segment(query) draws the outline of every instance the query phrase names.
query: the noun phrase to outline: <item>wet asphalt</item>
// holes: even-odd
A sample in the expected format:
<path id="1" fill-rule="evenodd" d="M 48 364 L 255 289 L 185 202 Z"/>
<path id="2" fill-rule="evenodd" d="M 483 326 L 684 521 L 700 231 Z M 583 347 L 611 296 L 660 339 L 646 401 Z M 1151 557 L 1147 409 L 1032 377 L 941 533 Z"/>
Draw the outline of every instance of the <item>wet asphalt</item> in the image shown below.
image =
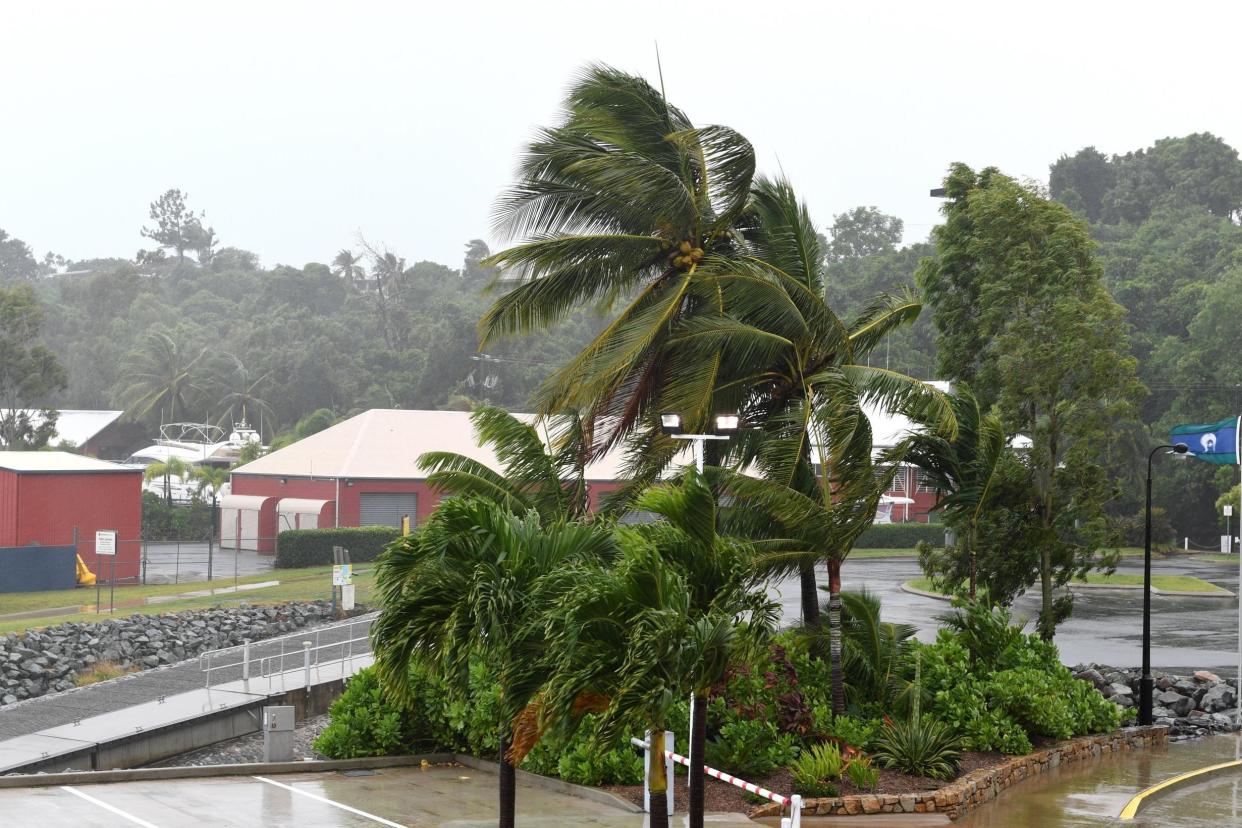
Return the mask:
<path id="1" fill-rule="evenodd" d="M 1152 663 L 1155 670 L 1178 672 L 1208 669 L 1223 677 L 1238 676 L 1238 598 L 1225 597 L 1188 597 L 1152 595 Z M 1058 628 L 1055 640 L 1066 665 L 1094 663 L 1120 667 L 1138 667 L 1141 663 L 1142 619 L 1142 591 L 1084 590 L 1076 594 L 1072 617 Z M 881 597 L 883 619 L 918 626 L 920 641 L 934 641 L 937 616 L 949 610 L 947 602 L 903 592 L 899 585 L 922 575 L 914 558 L 870 559 L 846 559 L 842 572 L 845 590 L 867 589 Z M 1153 560 L 1153 574 L 1192 575 L 1238 593 L 1238 564 L 1180 560 Z M 783 624 L 795 624 L 800 618 L 798 582 L 786 581 L 773 590 L 782 604 Z M 1032 620 L 1039 614 L 1038 588 L 1020 597 L 1014 604 L 1014 617 Z M 1125 559 L 1117 572 L 1142 574 L 1142 559 Z M 822 568 L 817 575 L 821 585 L 828 583 Z"/>

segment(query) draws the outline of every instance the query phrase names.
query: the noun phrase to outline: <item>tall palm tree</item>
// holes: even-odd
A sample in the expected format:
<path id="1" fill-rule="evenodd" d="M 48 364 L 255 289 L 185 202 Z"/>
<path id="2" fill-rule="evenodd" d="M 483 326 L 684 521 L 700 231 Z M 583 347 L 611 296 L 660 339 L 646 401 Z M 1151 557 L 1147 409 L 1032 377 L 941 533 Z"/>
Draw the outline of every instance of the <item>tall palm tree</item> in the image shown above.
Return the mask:
<path id="1" fill-rule="evenodd" d="M 479 324 L 483 344 L 504 336 L 543 330 L 584 304 L 598 303 L 614 314 L 611 322 L 581 353 L 547 379 L 536 398 L 541 413 L 582 410 L 600 453 L 617 442 L 662 407 L 674 405 L 693 423 L 705 423 L 712 414 L 720 362 L 688 364 L 667 342 L 676 324 L 705 307 L 719 307 L 719 291 L 701 284 L 703 275 L 719 269 L 738 253 L 755 163 L 752 146 L 739 134 L 723 126 L 697 127 L 644 79 L 595 64 L 586 69 L 567 95 L 562 123 L 546 129 L 527 147 L 516 184 L 501 198 L 496 211 L 497 230 L 521 241 L 484 261 L 501 269 L 496 286 L 517 284 L 497 299 Z M 662 393 L 669 376 L 682 377 L 674 399 Z"/>
<path id="2" fill-rule="evenodd" d="M 155 330 L 146 335 L 138 348 L 124 358 L 122 368 L 124 375 L 131 378 L 125 392 L 127 414 L 135 419 L 144 419 L 155 413 L 161 422 L 174 422 L 187 414 L 204 391 L 202 372 L 207 354 L 207 349 L 189 349 L 164 330 Z"/>
<path id="3" fill-rule="evenodd" d="M 910 461 L 925 472 L 931 484 L 944 494 L 934 508 L 945 516 L 946 523 L 958 532 L 958 549 L 967 559 L 969 597 L 973 600 L 976 596 L 980 522 L 993 495 L 1001 473 L 1007 442 L 1004 426 L 996 414 L 983 414 L 975 397 L 966 384 L 958 384 L 950 398 L 958 426 L 956 435 L 952 438 L 932 432 L 917 435 L 908 456 Z"/>
<path id="4" fill-rule="evenodd" d="M 436 491 L 457 496 L 484 497 L 518 514 L 534 509 L 546 523 L 560 519 L 577 519 L 587 516 L 589 503 L 585 473 L 584 437 L 581 419 L 574 414 L 544 420 L 546 439 L 536 426 L 526 423 L 501 408 L 480 405 L 471 415 L 478 445 L 492 447 L 504 470 L 496 471 L 474 459 L 452 452 L 431 452 L 421 455 L 418 461 L 421 468 L 429 472 L 428 483 Z"/>
<path id="5" fill-rule="evenodd" d="M 548 650 L 543 614 L 575 586 L 574 571 L 583 566 L 613 559 L 617 553 L 614 537 L 606 525 L 559 522 L 544 524 L 534 511 L 519 517 L 493 502 L 475 498 L 454 498 L 443 503 L 420 533 L 398 540 L 383 553 L 376 568 L 383 609 L 372 631 L 379 678 L 398 701 L 410 700 L 409 669 L 418 661 L 449 677 L 450 684 L 464 689 L 471 659 L 482 659 L 496 670 L 501 688 L 501 712 L 499 795 L 500 827 L 513 828 L 515 816 L 515 772 L 510 756 L 512 725 L 544 681 Z"/>
<path id="6" fill-rule="evenodd" d="M 913 295 L 881 295 L 850 325 L 842 321 L 825 301 L 825 261 L 810 213 L 787 181 L 762 179 L 755 183 L 751 209 L 755 222 L 749 233 L 752 253 L 711 278 L 723 297 L 723 313 L 702 313 L 674 335 L 674 341 L 701 360 L 722 359 L 733 367 L 731 385 L 742 392 L 743 422 L 755 425 L 734 442 L 738 463 L 753 467 L 770 483 L 795 491 L 831 512 L 835 502 L 856 496 L 869 504 L 877 495 L 871 429 L 863 408 L 866 402 L 909 415 L 951 434 L 954 427 L 952 407 L 938 390 L 904 374 L 865 364 L 866 358 L 893 330 L 916 319 L 922 305 Z M 852 512 L 842 538 L 821 537 L 829 564 L 830 584 L 839 581 L 839 564 L 869 517 Z M 819 623 L 819 603 L 812 559 L 802 559 L 799 572 L 804 620 L 812 626 Z"/>
<path id="7" fill-rule="evenodd" d="M 220 364 L 225 370 L 225 375 L 221 379 L 221 387 L 228 392 L 219 400 L 219 405 L 224 409 L 217 421 L 218 426 L 228 423 L 245 422 L 255 423 L 254 417 L 261 423 L 264 416 L 274 422 L 275 415 L 271 405 L 259 395 L 260 390 L 272 375 L 270 371 L 257 376 L 235 354 L 226 354 Z"/>

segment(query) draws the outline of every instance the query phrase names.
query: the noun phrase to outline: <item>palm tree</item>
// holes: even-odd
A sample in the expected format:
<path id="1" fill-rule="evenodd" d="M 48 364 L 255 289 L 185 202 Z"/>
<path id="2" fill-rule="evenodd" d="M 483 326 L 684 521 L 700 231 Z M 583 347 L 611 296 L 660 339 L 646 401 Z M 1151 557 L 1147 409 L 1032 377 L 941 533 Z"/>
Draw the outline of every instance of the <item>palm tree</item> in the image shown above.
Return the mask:
<path id="1" fill-rule="evenodd" d="M 652 796 L 650 828 L 667 828 L 668 820 L 661 796 L 666 789 L 663 770 L 664 734 L 673 704 L 692 692 L 702 699 L 708 688 L 722 679 L 731 657 L 745 648 L 747 639 L 769 630 L 775 621 L 772 610 L 753 611 L 767 599 L 750 593 L 733 581 L 702 612 L 695 609 L 700 587 L 692 573 L 668 557 L 669 545 L 634 527 L 617 528 L 624 556 L 615 566 L 584 571 L 547 624 L 554 636 L 548 650 L 554 660 L 541 705 L 561 720 L 571 723 L 586 709 L 583 699 L 603 700 L 590 708 L 597 713 L 594 736 L 599 745 L 612 744 L 622 733 L 651 732 L 649 777 Z M 690 826 L 702 826 L 702 767 L 690 768 L 692 791 Z M 683 536 L 678 544 L 687 553 L 694 545 Z M 681 531 L 667 526 L 659 530 L 676 536 Z M 701 731 L 696 756 L 702 757 Z M 690 564 L 692 555 L 676 556 Z"/>
<path id="2" fill-rule="evenodd" d="M 881 618 L 881 603 L 878 596 L 864 590 L 860 592 L 845 592 L 841 593 L 843 638 L 843 667 L 848 687 L 856 704 L 877 703 L 890 710 L 897 706 L 909 695 L 910 683 L 903 675 L 918 627 L 910 624 L 883 622 Z"/>
<path id="3" fill-rule="evenodd" d="M 148 481 L 163 477 L 164 500 L 171 505 L 171 477 L 176 476 L 183 481 L 192 475 L 191 465 L 182 459 L 170 456 L 165 461 L 151 463 L 146 466 L 143 473 L 144 481 Z"/>
<path id="4" fill-rule="evenodd" d="M 128 415 L 135 419 L 142 419 L 157 413 L 161 422 L 176 422 L 179 416 L 184 416 L 204 390 L 200 373 L 207 354 L 206 348 L 187 351 L 180 342 L 162 329 L 147 333 L 139 348 L 131 352 L 123 359 L 122 372 L 131 379 L 124 393 L 128 401 L 126 407 Z"/>
<path id="5" fill-rule="evenodd" d="M 471 458 L 453 452 L 431 452 L 423 454 L 418 461 L 421 468 L 430 472 L 428 483 L 438 492 L 458 496 L 470 496 L 488 499 L 519 515 L 533 509 L 546 522 L 584 518 L 588 513 L 589 501 L 585 476 L 584 438 L 581 419 L 573 414 L 545 421 L 554 430 L 543 437 L 535 426 L 526 423 L 501 408 L 480 405 L 471 415 L 478 445 L 492 447 L 504 470 L 498 472 Z"/>
<path id="6" fill-rule="evenodd" d="M 723 126 L 698 127 L 644 80 L 598 64 L 587 68 L 567 95 L 562 123 L 541 131 L 521 161 L 518 181 L 500 201 L 495 215 L 498 230 L 522 241 L 483 262 L 502 269 L 496 285 L 518 284 L 496 300 L 479 324 L 483 344 L 504 336 L 541 331 L 584 304 L 599 303 L 615 313 L 610 324 L 577 356 L 547 379 L 536 398 L 541 413 L 581 410 L 601 453 L 663 407 L 675 405 L 693 424 L 712 416 L 720 362 L 700 362 L 688 367 L 668 342 L 676 325 L 705 307 L 720 307 L 719 291 L 702 285 L 702 276 L 720 269 L 738 253 L 755 162 L 752 146 L 739 134 Z M 667 377 L 681 377 L 675 398 L 664 394 Z"/>
<path id="7" fill-rule="evenodd" d="M 967 558 L 969 598 L 976 598 L 977 566 L 980 522 L 995 490 L 1001 471 L 1007 443 L 1004 427 L 999 417 L 993 414 L 983 414 L 975 397 L 966 385 L 960 383 L 952 393 L 951 402 L 958 426 L 956 435 L 951 438 L 933 432 L 917 435 L 908 456 L 910 461 L 924 471 L 935 488 L 945 493 L 934 508 L 943 514 L 949 526 L 959 531 L 958 548 Z"/>
<path id="8" fill-rule="evenodd" d="M 362 256 L 348 249 L 341 249 L 334 258 L 331 264 L 331 273 L 355 287 L 366 278 L 365 268 L 361 265 Z"/>
<path id="9" fill-rule="evenodd" d="M 218 497 L 223 488 L 230 480 L 230 470 L 224 467 L 199 465 L 192 468 L 191 475 L 196 482 L 199 496 L 205 498 L 209 495 L 213 500 Z"/>
<path id="10" fill-rule="evenodd" d="M 266 372 L 256 377 L 235 354 L 225 354 L 229 364 L 229 376 L 223 379 L 222 386 L 229 391 L 221 398 L 220 403 L 224 410 L 217 422 L 218 426 L 226 423 L 247 422 L 250 417 L 259 416 L 261 422 L 264 415 L 270 420 L 275 420 L 274 411 L 267 401 L 258 396 L 258 392 L 271 376 L 271 372 Z"/>
<path id="11" fill-rule="evenodd" d="M 450 684 L 464 688 L 471 659 L 482 659 L 496 670 L 501 687 L 500 710 L 501 717 L 499 793 L 500 827 L 513 828 L 515 816 L 515 775 L 511 755 L 512 724 L 544 682 L 548 649 L 542 615 L 577 585 L 573 573 L 580 567 L 616 557 L 616 542 L 607 525 L 559 522 L 544 524 L 534 511 L 518 517 L 495 503 L 477 498 L 453 498 L 443 503 L 420 533 L 398 540 L 383 553 L 377 567 L 377 584 L 384 608 L 372 631 L 379 678 L 396 700 L 408 703 L 410 664 L 420 662 L 448 677 Z"/>
<path id="12" fill-rule="evenodd" d="M 691 619 L 720 619 L 720 615 L 746 616 L 752 625 L 751 635 L 762 634 L 775 625 L 777 610 L 766 598 L 764 574 L 755 565 L 753 550 L 747 543 L 717 533 L 717 497 L 703 476 L 694 469 L 689 469 L 678 484 L 654 486 L 642 494 L 634 503 L 635 509 L 660 516 L 663 520 L 634 527 L 634 531 L 651 542 L 667 562 L 675 566 L 688 577 Z M 711 687 L 723 679 L 724 664 L 710 659 L 696 674 L 697 678 L 691 689 L 695 701 L 690 722 L 690 791 L 689 816 L 691 828 L 702 828 L 704 811 L 705 776 L 703 769 L 706 736 L 708 696 Z"/>

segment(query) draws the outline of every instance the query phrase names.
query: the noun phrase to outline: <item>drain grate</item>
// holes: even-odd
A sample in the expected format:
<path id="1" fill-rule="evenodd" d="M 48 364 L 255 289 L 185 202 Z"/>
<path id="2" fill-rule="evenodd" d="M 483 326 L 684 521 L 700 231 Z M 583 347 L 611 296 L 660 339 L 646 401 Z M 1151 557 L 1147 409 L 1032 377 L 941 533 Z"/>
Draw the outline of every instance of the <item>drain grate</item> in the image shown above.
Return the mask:
<path id="1" fill-rule="evenodd" d="M 337 772 L 341 775 L 348 777 L 361 777 L 374 776 L 378 775 L 377 771 L 366 769 L 358 769 L 354 770 L 346 770 Z"/>

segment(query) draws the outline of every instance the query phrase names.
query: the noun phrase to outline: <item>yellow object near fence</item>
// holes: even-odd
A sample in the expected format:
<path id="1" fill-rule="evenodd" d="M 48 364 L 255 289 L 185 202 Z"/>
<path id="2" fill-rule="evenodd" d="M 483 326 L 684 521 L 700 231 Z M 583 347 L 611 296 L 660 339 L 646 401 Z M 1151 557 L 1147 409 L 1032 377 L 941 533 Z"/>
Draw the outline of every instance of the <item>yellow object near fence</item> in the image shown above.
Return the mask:
<path id="1" fill-rule="evenodd" d="M 88 586 L 95 585 L 96 581 L 96 577 L 89 569 L 84 562 L 80 555 L 77 555 L 76 572 L 77 584 L 80 586 Z"/>

